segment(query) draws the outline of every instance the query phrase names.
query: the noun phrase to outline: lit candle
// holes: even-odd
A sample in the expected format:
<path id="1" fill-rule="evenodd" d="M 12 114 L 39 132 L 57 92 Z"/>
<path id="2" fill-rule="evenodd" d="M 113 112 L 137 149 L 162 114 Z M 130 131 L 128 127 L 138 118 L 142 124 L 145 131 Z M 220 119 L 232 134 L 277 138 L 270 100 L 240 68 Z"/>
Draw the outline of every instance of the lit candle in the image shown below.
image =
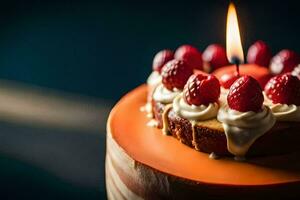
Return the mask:
<path id="1" fill-rule="evenodd" d="M 244 58 L 239 28 L 237 15 L 235 7 L 233 3 L 230 3 L 228 10 L 227 18 L 226 35 L 226 52 L 229 62 L 236 65 L 237 74 L 239 77 L 239 65 L 244 62 Z"/>
<path id="2" fill-rule="evenodd" d="M 236 80 L 240 75 L 249 75 L 257 79 L 261 86 L 264 87 L 264 86 L 271 76 L 268 69 L 264 67 L 254 64 L 244 64 L 244 57 L 239 28 L 238 21 L 237 13 L 234 4 L 230 3 L 228 10 L 227 18 L 226 35 L 226 54 L 228 59 L 230 63 L 235 65 L 226 66 L 218 69 L 212 73 L 221 80 L 227 79 Z"/>

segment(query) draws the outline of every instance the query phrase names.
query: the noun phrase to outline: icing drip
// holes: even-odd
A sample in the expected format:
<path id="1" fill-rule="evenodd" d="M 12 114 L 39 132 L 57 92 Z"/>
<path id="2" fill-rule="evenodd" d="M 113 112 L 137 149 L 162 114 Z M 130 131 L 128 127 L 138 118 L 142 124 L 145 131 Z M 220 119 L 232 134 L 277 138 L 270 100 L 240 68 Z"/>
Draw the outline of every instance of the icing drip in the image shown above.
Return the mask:
<path id="1" fill-rule="evenodd" d="M 172 104 L 167 104 L 169 105 L 166 105 L 164 110 L 162 114 L 162 118 L 163 126 L 162 131 L 164 135 L 169 135 L 169 127 L 168 118 L 168 114 L 172 107 Z"/>
<path id="2" fill-rule="evenodd" d="M 275 123 L 275 118 L 271 111 L 267 106 L 263 106 L 263 110 L 257 113 L 252 111 L 246 112 L 239 112 L 231 109 L 227 106 L 220 108 L 217 118 L 222 123 L 225 133 L 227 140 L 227 147 L 229 152 L 238 157 L 242 157 L 246 154 L 248 150 L 255 141 L 273 127 Z"/>
<path id="3" fill-rule="evenodd" d="M 192 138 L 192 143 L 195 149 L 198 150 L 199 150 L 198 146 L 195 140 L 196 136 L 195 137 L 196 132 L 195 131 L 196 121 L 190 121 L 192 129 L 192 136 L 193 140 Z"/>

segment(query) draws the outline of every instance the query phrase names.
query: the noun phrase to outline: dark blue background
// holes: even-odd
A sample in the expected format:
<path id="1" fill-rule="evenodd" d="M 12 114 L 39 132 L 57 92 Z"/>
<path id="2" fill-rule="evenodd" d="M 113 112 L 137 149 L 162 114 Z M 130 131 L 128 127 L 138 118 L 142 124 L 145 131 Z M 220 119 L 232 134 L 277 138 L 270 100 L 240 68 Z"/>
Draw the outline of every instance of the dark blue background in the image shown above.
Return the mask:
<path id="1" fill-rule="evenodd" d="M 152 56 L 159 50 L 165 48 L 174 48 L 185 43 L 193 44 L 203 50 L 208 44 L 216 42 L 225 44 L 225 24 L 228 1 L 134 1 L 82 1 L 39 1 L 27 0 L 0 4 L 0 77 L 68 91 L 110 99 L 115 101 L 127 91 L 144 82 L 151 69 Z M 256 39 L 262 39 L 269 43 L 274 53 L 283 48 L 300 49 L 299 6 L 291 1 L 236 1 L 240 23 L 241 34 L 245 51 Z"/>
<path id="2" fill-rule="evenodd" d="M 164 48 L 174 49 L 180 45 L 188 43 L 196 46 L 201 50 L 211 43 L 218 43 L 225 44 L 225 26 L 228 1 L 223 0 L 209 1 L 174 1 L 95 1 L 87 0 L 65 1 L 48 0 L 40 1 L 29 0 L 25 1 L 11 1 L 4 3 L 0 3 L 0 78 L 18 81 L 75 93 L 103 98 L 109 101 L 115 102 L 125 93 L 145 81 L 151 70 L 152 58 L 157 51 Z M 4 153 L 0 155 L 0 170 L 1 186 L 0 194 L 5 194 L 9 197 L 39 199 L 100 199 L 105 197 L 103 160 L 104 156 L 104 135 L 86 138 L 86 142 L 79 137 L 71 140 L 62 133 L 56 130 L 44 130 L 0 124 L 1 130 L 5 132 L 0 139 L 6 145 L 14 145 L 15 141 L 3 140 L 4 136 L 14 135 L 15 138 L 23 138 L 22 148 L 27 149 L 30 156 L 33 152 L 26 145 L 32 143 L 31 138 L 39 138 L 33 143 L 40 144 L 39 149 L 50 140 L 62 149 L 79 149 L 85 146 L 91 152 L 84 152 L 95 160 L 93 164 L 95 173 L 97 183 L 90 187 L 79 187 L 71 181 L 65 182 L 48 172 L 36 167 L 28 162 L 10 157 Z M 294 1 L 244 1 L 236 1 L 243 44 L 245 52 L 251 43 L 259 39 L 265 40 L 271 47 L 274 53 L 283 48 L 290 48 L 300 52 L 299 6 Z M 44 138 L 39 136 L 33 133 L 40 133 Z M 83 161 L 86 155 L 80 155 Z M 39 155 L 44 156 L 42 151 Z M 69 155 L 74 157 L 78 155 Z"/>

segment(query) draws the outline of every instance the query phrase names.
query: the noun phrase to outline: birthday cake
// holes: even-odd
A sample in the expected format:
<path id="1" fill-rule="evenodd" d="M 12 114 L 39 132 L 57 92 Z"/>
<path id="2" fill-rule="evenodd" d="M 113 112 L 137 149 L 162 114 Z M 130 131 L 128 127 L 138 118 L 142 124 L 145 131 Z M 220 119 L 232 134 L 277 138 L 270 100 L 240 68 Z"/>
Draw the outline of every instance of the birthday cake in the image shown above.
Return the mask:
<path id="1" fill-rule="evenodd" d="M 215 44 L 208 46 L 202 54 L 198 49 L 190 45 L 183 45 L 174 52 L 170 50 L 163 50 L 157 53 L 153 61 L 153 70 L 148 79 L 146 85 L 140 86 L 123 97 L 111 112 L 107 125 L 106 183 L 108 199 L 193 199 L 197 198 L 212 199 L 259 199 L 263 198 L 282 199 L 296 199 L 300 197 L 300 163 L 299 159 L 300 151 L 300 103 L 299 56 L 291 50 L 283 50 L 273 57 L 267 44 L 262 41 L 257 41 L 248 49 L 247 60 L 248 64 L 241 64 L 242 56 L 229 57 L 222 45 Z M 229 65 L 228 57 L 231 62 L 236 61 L 234 65 Z"/>
<path id="2" fill-rule="evenodd" d="M 265 92 L 262 92 L 261 85 L 265 85 L 265 80 L 270 74 L 266 68 L 253 65 L 246 65 L 242 67 L 242 74 L 252 74 L 257 78 L 255 79 L 248 75 L 242 76 L 232 84 L 232 88 L 228 89 L 228 82 L 232 82 L 231 80 L 222 82 L 222 87 L 215 75 L 206 75 L 196 70 L 194 74 L 184 61 L 175 60 L 167 62 L 161 72 L 161 83 L 157 83 L 156 89 L 152 93 L 150 114 L 152 112 L 155 120 L 151 124 L 163 129 L 164 134 L 168 134 L 172 135 L 183 143 L 197 150 L 218 155 L 226 155 L 233 154 L 239 159 L 247 153 L 248 149 L 250 149 L 249 155 L 253 154 L 262 155 L 295 151 L 298 147 L 299 137 L 297 133 L 300 128 L 299 121 L 300 111 L 299 107 L 300 103 L 299 91 L 300 83 L 298 78 L 289 74 L 277 75 L 268 82 L 265 88 Z M 218 77 L 230 76 L 232 72 L 233 67 L 225 67 L 214 72 Z M 184 80 L 182 85 L 175 79 Z M 153 88 L 151 80 L 147 83 Z M 280 138 L 289 138 L 284 140 Z"/>

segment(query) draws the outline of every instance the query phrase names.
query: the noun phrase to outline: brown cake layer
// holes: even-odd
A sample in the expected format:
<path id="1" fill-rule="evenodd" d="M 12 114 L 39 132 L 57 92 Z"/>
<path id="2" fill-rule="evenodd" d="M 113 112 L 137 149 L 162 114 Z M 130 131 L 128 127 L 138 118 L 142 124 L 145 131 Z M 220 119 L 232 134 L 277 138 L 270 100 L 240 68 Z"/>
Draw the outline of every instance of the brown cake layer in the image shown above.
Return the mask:
<path id="1" fill-rule="evenodd" d="M 225 133 L 221 123 L 215 119 L 208 120 L 197 123 L 194 128 L 194 136 L 191 122 L 190 121 L 179 116 L 171 109 L 168 114 L 168 127 L 171 135 L 183 143 L 202 152 L 209 153 L 215 152 L 218 155 L 230 155 L 227 149 L 227 142 Z M 274 127 L 257 140 L 255 142 L 251 147 L 247 155 L 273 155 L 296 151 L 300 150 L 300 124 L 296 122 L 276 122 Z M 154 116 L 158 123 L 160 128 L 162 128 L 162 115 L 165 105 L 158 102 L 152 101 L 153 111 Z"/>

